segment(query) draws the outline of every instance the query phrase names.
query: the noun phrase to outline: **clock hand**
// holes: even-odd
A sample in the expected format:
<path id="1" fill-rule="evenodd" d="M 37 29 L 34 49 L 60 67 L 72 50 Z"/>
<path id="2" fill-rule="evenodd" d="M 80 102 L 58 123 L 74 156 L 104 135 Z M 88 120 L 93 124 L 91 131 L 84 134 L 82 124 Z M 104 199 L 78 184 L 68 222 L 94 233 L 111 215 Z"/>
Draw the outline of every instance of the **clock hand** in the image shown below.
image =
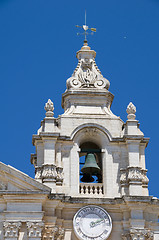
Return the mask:
<path id="1" fill-rule="evenodd" d="M 93 220 L 90 224 L 90 227 L 94 227 L 99 224 L 103 221 L 105 220 L 103 219 L 101 219 L 94 222 Z"/>

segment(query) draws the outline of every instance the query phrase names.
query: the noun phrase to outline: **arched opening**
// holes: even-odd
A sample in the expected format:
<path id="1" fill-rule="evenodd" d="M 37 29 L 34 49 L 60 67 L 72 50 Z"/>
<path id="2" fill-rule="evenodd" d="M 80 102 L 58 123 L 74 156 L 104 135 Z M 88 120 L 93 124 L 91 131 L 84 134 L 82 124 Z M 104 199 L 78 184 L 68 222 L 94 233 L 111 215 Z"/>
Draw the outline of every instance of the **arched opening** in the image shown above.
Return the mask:
<path id="1" fill-rule="evenodd" d="M 99 146 L 92 142 L 85 142 L 80 145 L 79 162 L 80 168 L 79 166 L 80 172 L 79 174 L 80 178 L 80 182 L 83 183 L 102 183 L 102 161 L 101 150 Z"/>

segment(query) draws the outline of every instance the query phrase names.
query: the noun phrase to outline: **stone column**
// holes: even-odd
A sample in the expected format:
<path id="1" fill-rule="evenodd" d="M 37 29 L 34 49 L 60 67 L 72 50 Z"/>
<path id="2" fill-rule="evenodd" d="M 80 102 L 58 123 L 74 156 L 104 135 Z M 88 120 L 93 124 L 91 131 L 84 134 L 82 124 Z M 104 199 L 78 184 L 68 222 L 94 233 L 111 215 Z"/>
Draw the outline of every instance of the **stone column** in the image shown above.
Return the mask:
<path id="1" fill-rule="evenodd" d="M 71 192 L 70 194 L 74 196 L 77 196 L 79 193 L 79 183 L 80 185 L 79 176 L 79 152 L 80 150 L 77 144 L 75 145 L 74 145 L 72 149 L 70 155 L 71 153 L 70 160 L 70 184 L 71 184 L 70 188 Z"/>
<path id="2" fill-rule="evenodd" d="M 51 164 L 55 165 L 55 148 L 56 138 L 52 138 L 54 137 L 50 138 L 44 138 L 44 163 L 42 164 Z"/>
<path id="3" fill-rule="evenodd" d="M 28 240 L 41 240 L 42 238 L 42 230 L 44 226 L 44 223 L 42 222 L 27 222 L 26 225 L 27 225 L 28 233 Z"/>
<path id="4" fill-rule="evenodd" d="M 4 231 L 4 239 L 7 240 L 18 240 L 19 235 L 19 231 L 21 224 L 21 222 L 11 222 L 7 221 L 3 223 Z"/>
<path id="5" fill-rule="evenodd" d="M 63 181 L 63 170 L 62 163 L 61 159 L 62 161 L 61 154 L 61 149 L 62 143 L 60 142 L 59 141 L 56 145 L 56 168 L 57 174 L 56 181 L 56 185 L 62 185 Z"/>
<path id="6" fill-rule="evenodd" d="M 56 138 L 44 138 L 44 162 L 42 168 L 42 182 L 44 183 L 51 188 L 52 188 L 52 192 L 56 192 L 56 175 L 57 177 L 55 162 L 55 148 Z"/>
<path id="7" fill-rule="evenodd" d="M 136 114 L 136 108 L 131 101 L 127 107 L 127 117 L 128 119 L 125 125 L 125 131 L 124 136 L 125 136 L 127 140 L 128 150 L 128 159 L 129 165 L 127 169 L 127 177 L 129 188 L 129 195 L 136 196 L 143 195 L 142 182 L 142 169 L 140 163 L 140 143 L 144 136 L 144 134 L 140 131 L 138 121 L 134 118 L 136 118 L 135 112 Z"/>
<path id="8" fill-rule="evenodd" d="M 71 166 L 70 165 L 70 148 L 73 146 L 71 145 L 72 146 L 68 145 L 63 145 L 62 150 L 62 156 L 63 168 L 64 176 L 64 180 L 65 190 L 64 188 L 65 193 L 69 193 L 70 191 L 70 179 L 71 181 L 70 170 Z"/>
<path id="9" fill-rule="evenodd" d="M 129 165 L 127 169 L 128 173 L 129 192 L 129 195 L 135 196 L 139 196 L 143 195 L 142 182 L 143 177 L 142 174 L 142 168 L 140 167 L 139 156 L 139 148 L 140 140 L 127 140 L 128 146 L 128 155 Z"/>

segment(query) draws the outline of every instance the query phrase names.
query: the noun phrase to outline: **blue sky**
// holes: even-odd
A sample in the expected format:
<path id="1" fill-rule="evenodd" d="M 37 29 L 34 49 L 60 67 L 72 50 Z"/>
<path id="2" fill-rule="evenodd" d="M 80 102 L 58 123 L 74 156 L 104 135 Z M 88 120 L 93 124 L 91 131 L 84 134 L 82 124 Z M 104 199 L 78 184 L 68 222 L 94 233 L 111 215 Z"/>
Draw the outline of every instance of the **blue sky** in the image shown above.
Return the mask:
<path id="1" fill-rule="evenodd" d="M 1 83 L 0 94 L 0 98 L 1 108 L 0 112 L 1 122 L 1 136 L 0 161 L 13 166 L 33 177 L 34 175 L 34 169 L 30 162 L 30 153 L 34 153 L 35 149 L 32 145 L 32 136 L 40 126 L 40 122 L 45 116 L 44 106 L 49 97 L 54 102 L 55 110 L 55 117 L 62 113 L 61 102 L 61 96 L 66 87 L 66 81 L 71 75 L 77 64 L 76 53 L 81 47 L 83 43 L 83 36 L 77 36 L 77 30 L 75 26 L 84 24 L 84 13 L 86 8 L 87 14 L 87 24 L 91 27 L 97 27 L 97 32 L 92 36 L 88 36 L 88 43 L 97 53 L 96 62 L 103 75 L 110 81 L 110 90 L 115 96 L 112 106 L 112 111 L 126 122 L 126 107 L 131 100 L 137 107 L 137 118 L 140 123 L 140 128 L 144 133 L 146 137 L 150 137 L 150 141 L 146 150 L 146 165 L 148 169 L 149 185 L 150 194 L 159 197 L 158 187 L 159 185 L 159 160 L 158 153 L 159 145 L 158 141 L 159 131 L 159 22 L 159 0 L 98 0 L 76 1 L 70 0 L 64 1 L 42 0 L 0 0 L 0 79 Z"/>

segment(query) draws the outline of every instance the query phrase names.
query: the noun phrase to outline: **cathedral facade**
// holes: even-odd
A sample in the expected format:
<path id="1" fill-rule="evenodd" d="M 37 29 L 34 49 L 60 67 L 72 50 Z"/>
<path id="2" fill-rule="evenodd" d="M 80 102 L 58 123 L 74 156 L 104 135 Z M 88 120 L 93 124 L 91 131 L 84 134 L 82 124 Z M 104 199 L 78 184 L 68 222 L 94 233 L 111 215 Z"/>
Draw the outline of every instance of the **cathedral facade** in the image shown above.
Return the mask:
<path id="1" fill-rule="evenodd" d="M 41 123 L 41 126 L 31 140 L 36 149 L 35 154 L 31 154 L 31 162 L 35 168 L 35 179 L 34 179 L 10 166 L 0 163 L 0 240 L 6 240 L 118 240 L 159 240 L 159 199 L 149 196 L 147 170 L 145 166 L 145 152 L 149 139 L 145 138 L 139 127 L 139 123 L 136 119 L 136 107 L 130 102 L 127 108 L 127 122 L 123 121 L 111 111 L 111 106 L 114 96 L 109 90 L 110 83 L 101 73 L 95 62 L 96 52 L 89 47 L 86 40 L 77 54 L 78 64 L 72 75 L 66 82 L 67 88 L 62 97 L 62 106 L 65 112 L 57 118 L 54 118 L 54 103 L 49 99 L 45 106 L 46 116 Z"/>

